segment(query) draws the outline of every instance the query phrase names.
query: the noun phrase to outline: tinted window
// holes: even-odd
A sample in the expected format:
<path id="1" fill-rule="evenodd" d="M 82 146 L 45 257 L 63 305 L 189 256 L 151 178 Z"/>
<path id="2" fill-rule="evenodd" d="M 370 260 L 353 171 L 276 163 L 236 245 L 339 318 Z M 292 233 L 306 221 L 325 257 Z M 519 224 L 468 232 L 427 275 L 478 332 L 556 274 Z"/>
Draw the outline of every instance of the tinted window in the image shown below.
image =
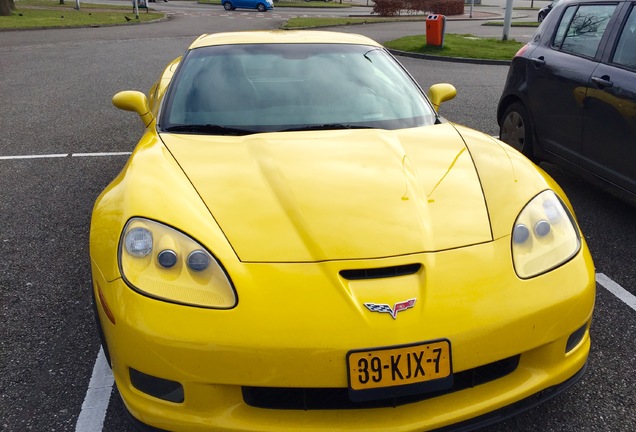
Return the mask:
<path id="1" fill-rule="evenodd" d="M 610 5 L 585 5 L 569 7 L 564 14 L 559 25 L 553 46 L 558 49 L 575 54 L 591 57 L 595 56 L 604 32 L 617 6 L 611 3 Z"/>
<path id="2" fill-rule="evenodd" d="M 630 14 L 621 34 L 613 59 L 614 63 L 636 69 L 636 8 L 632 7 Z"/>
<path id="3" fill-rule="evenodd" d="M 567 8 L 561 19 L 560 23 L 557 29 L 556 35 L 553 43 L 553 47 L 560 48 L 562 44 L 568 28 L 574 14 L 576 12 L 577 6 L 572 6 Z"/>

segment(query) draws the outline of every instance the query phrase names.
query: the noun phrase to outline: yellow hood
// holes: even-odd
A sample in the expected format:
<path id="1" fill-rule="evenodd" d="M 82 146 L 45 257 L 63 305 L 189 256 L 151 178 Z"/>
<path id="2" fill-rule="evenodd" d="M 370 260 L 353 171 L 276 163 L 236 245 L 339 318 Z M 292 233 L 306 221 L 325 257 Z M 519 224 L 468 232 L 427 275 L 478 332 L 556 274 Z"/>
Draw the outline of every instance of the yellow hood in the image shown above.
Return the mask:
<path id="1" fill-rule="evenodd" d="M 371 130 L 346 130 L 274 133 L 232 137 L 161 134 L 162 139 L 198 192 L 240 259 L 246 262 L 310 262 L 341 259 L 367 259 L 449 249 L 493 240 L 488 215 L 479 179 L 470 155 L 455 128 L 450 123 L 419 128 L 395 131 Z"/>

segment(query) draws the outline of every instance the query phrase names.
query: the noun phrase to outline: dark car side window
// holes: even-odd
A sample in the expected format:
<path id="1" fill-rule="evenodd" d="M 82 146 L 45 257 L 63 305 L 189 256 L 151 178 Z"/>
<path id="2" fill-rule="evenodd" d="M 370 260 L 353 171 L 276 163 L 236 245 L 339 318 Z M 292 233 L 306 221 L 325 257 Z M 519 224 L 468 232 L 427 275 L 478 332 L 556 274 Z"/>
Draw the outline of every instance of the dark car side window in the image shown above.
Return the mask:
<path id="1" fill-rule="evenodd" d="M 628 67 L 629 68 L 636 69 L 636 7 L 632 7 L 630 14 L 621 33 L 612 61 L 612 63 Z"/>
<path id="2" fill-rule="evenodd" d="M 617 6 L 616 4 L 598 4 L 596 5 L 588 5 L 572 6 L 566 9 L 559 24 L 552 47 L 567 52 L 588 57 L 593 57 L 595 56 L 605 30 Z"/>

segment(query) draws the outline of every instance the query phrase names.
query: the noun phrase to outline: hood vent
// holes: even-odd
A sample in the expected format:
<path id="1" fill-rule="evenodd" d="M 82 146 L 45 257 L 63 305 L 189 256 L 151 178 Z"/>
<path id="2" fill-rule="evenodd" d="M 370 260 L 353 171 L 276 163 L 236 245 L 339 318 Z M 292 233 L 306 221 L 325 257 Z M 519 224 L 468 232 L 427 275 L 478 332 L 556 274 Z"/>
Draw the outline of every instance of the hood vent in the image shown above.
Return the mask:
<path id="1" fill-rule="evenodd" d="M 338 274 L 348 280 L 356 280 L 369 279 L 386 278 L 413 274 L 418 272 L 421 267 L 421 264 L 418 263 L 412 264 L 378 268 L 365 269 L 347 270 L 343 270 Z"/>

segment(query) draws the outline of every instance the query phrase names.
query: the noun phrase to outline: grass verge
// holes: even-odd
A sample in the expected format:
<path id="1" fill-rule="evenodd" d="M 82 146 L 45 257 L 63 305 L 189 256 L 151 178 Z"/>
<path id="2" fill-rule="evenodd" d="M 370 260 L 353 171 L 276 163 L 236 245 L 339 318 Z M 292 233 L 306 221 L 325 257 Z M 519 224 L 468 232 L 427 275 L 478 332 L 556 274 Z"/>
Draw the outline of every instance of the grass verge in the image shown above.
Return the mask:
<path id="1" fill-rule="evenodd" d="M 68 27 L 92 27 L 106 25 L 129 25 L 163 18 L 166 14 L 139 9 L 139 19 L 136 18 L 131 6 L 117 6 L 86 4 L 80 3 L 80 10 L 75 10 L 75 1 L 65 0 L 65 5 L 60 5 L 58 0 L 53 1 L 41 0 L 19 0 L 15 2 L 16 8 L 10 16 L 0 16 L 0 29 L 22 29 Z"/>
<path id="2" fill-rule="evenodd" d="M 427 45 L 425 35 L 409 36 L 383 43 L 388 48 L 402 51 L 446 57 L 456 57 L 476 59 L 511 60 L 523 44 L 514 40 L 503 41 L 498 39 L 490 38 L 481 38 L 471 35 L 445 34 L 443 48 Z"/>
<path id="3" fill-rule="evenodd" d="M 493 38 L 482 38 L 469 35 L 462 35 L 446 33 L 444 40 L 443 48 L 426 45 L 426 34 L 405 37 L 384 43 L 386 47 L 402 51 L 446 57 L 457 57 L 479 59 L 504 60 L 511 60 L 524 43 L 513 40 L 504 41 Z M 290 18 L 282 27 L 286 29 L 295 29 L 356 24 L 373 23 L 395 21 L 403 21 L 405 18 L 388 18 Z M 425 18 L 419 17 L 420 21 Z M 418 19 L 413 16 L 413 20 Z"/>
<path id="4" fill-rule="evenodd" d="M 291 18 L 284 23 L 280 28 L 287 29 L 296 29 L 311 28 L 335 26 L 357 24 L 376 23 L 400 21 L 405 21 L 405 19 L 395 18 L 390 17 L 358 18 L 341 17 L 337 18 L 309 18 L 297 17 L 295 18 Z"/>
<path id="5" fill-rule="evenodd" d="M 75 9 L 76 5 L 75 0 L 64 0 L 64 4 L 61 6 L 59 0 L 15 0 L 16 7 L 20 10 L 23 5 L 25 7 L 40 8 L 69 9 Z M 80 9 L 89 9 L 94 10 L 94 9 L 117 10 L 131 10 L 133 6 L 129 6 L 129 3 L 126 3 L 126 6 L 112 5 L 103 4 L 85 3 L 80 0 Z M 130 5 L 133 4 L 131 0 Z"/>

